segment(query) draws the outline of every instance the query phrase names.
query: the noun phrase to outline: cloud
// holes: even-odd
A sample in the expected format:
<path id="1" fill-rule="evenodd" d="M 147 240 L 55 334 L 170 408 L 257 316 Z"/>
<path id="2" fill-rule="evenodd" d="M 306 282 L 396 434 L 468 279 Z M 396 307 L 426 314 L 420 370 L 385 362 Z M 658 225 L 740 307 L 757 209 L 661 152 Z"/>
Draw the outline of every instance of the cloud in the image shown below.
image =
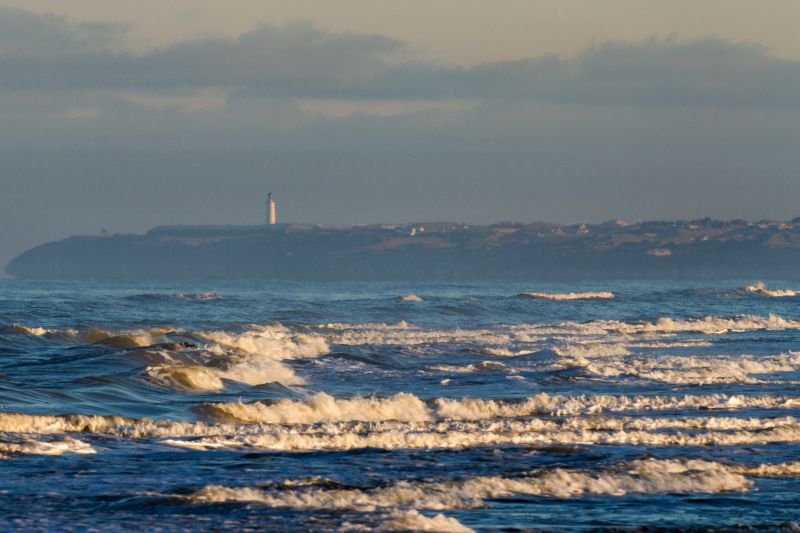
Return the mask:
<path id="1" fill-rule="evenodd" d="M 757 45 L 732 43 L 712 38 L 687 42 L 670 39 L 649 39 L 642 43 L 612 42 L 592 47 L 574 59 L 547 56 L 510 62 L 495 62 L 462 69 L 444 68 L 431 65 L 406 65 L 389 70 L 356 89 L 362 97 L 455 98 L 474 98 L 605 105 L 705 106 L 716 107 L 741 106 L 800 107 L 800 62 L 772 58 L 766 49 Z"/>
<path id="2" fill-rule="evenodd" d="M 62 16 L 46 14 L 37 14 L 14 8 L 0 7 L 0 56 L 6 61 L 55 59 L 78 54 L 95 54 L 106 51 L 128 31 L 126 25 L 111 23 L 72 23 Z"/>
<path id="3" fill-rule="evenodd" d="M 63 19 L 30 15 L 31 21 L 38 20 L 30 40 L 51 26 L 55 29 L 50 36 L 51 46 L 26 50 L 25 33 L 18 35 L 13 46 L 0 57 L 0 88 L 27 90 L 181 91 L 209 88 L 230 88 L 245 93 L 292 97 L 328 94 L 372 78 L 377 71 L 386 69 L 382 56 L 400 48 L 403 44 L 383 36 L 346 33 L 333 33 L 313 27 L 310 23 L 300 22 L 277 27 L 261 26 L 234 39 L 212 38 L 177 44 L 142 55 L 109 52 L 99 42 L 95 48 L 81 49 L 72 45 L 80 40 L 82 26 L 69 25 Z M 51 53 L 50 48 L 57 49 L 59 42 L 74 52 L 69 54 Z M 0 19 L 8 15 L 18 17 L 18 11 L 0 11 Z"/>
<path id="4" fill-rule="evenodd" d="M 330 32 L 303 21 L 282 26 L 261 26 L 236 38 L 207 38 L 173 45 L 140 55 L 112 51 L 115 40 L 124 35 L 124 28 L 111 24 L 73 24 L 62 18 L 0 8 L 0 90 L 99 91 L 149 95 L 141 102 L 153 102 L 161 92 L 165 98 L 197 91 L 228 91 L 233 98 L 278 98 L 351 101 L 366 100 L 404 101 L 469 100 L 486 101 L 499 100 L 602 105 L 741 107 L 800 107 L 800 62 L 773 58 L 764 47 L 710 38 L 686 42 L 671 38 L 634 43 L 614 42 L 595 45 L 574 58 L 547 56 L 507 62 L 495 62 L 460 68 L 423 61 L 400 62 L 387 60 L 390 55 L 406 49 L 402 42 L 379 35 Z"/>

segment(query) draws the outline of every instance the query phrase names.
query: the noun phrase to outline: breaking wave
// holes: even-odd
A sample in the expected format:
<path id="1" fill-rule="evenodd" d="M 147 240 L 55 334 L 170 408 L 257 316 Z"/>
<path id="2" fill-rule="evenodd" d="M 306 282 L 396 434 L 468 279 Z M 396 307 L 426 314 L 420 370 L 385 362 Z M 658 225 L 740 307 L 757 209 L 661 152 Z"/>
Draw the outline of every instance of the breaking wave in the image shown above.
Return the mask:
<path id="1" fill-rule="evenodd" d="M 800 408 L 800 398 L 776 396 L 753 396 L 720 394 L 672 396 L 615 396 L 611 395 L 565 396 L 542 393 L 520 400 L 498 400 L 474 398 L 457 399 L 439 398 L 425 401 L 412 394 L 400 393 L 386 398 L 372 397 L 336 398 L 323 392 L 305 400 L 299 401 L 284 399 L 271 403 L 259 402 L 205 403 L 200 412 L 214 420 L 233 424 L 206 424 L 202 422 L 179 422 L 139 420 L 112 415 L 34 415 L 18 413 L 0 413 L 0 432 L 37 433 L 41 434 L 81 432 L 135 437 L 221 434 L 242 429 L 238 424 L 312 425 L 325 422 L 430 422 L 436 420 L 472 421 L 522 418 L 536 416 L 559 416 L 600 415 L 604 413 L 628 413 L 672 411 L 790 410 Z M 721 423 L 742 419 L 704 417 L 696 420 L 717 420 Z"/>
<path id="2" fill-rule="evenodd" d="M 216 503 L 231 502 L 256 503 L 270 507 L 312 510 L 321 509 L 333 509 L 366 512 L 386 511 L 392 509 L 416 509 L 441 510 L 484 507 L 490 499 L 511 497 L 517 494 L 566 499 L 592 495 L 623 496 L 627 494 L 676 494 L 746 492 L 754 485 L 741 471 L 757 476 L 758 469 L 744 469 L 715 462 L 692 459 L 659 460 L 647 459 L 621 464 L 603 471 L 597 472 L 559 468 L 541 469 L 519 477 L 481 476 L 451 481 L 427 482 L 402 481 L 389 486 L 366 489 L 336 489 L 314 488 L 306 490 L 283 490 L 257 489 L 246 487 L 238 488 L 210 485 L 188 496 L 187 500 L 198 503 Z"/>
<path id="3" fill-rule="evenodd" d="M 198 354 L 162 353 L 166 363 L 147 367 L 144 372 L 152 380 L 165 386 L 192 391 L 219 391 L 225 387 L 225 379 L 254 386 L 274 382 L 286 385 L 298 385 L 306 382 L 281 361 L 315 357 L 329 352 L 328 346 L 320 336 L 295 333 L 280 325 L 268 326 L 253 326 L 241 333 L 217 331 L 195 333 L 194 338 L 207 342 L 205 350 Z"/>
<path id="4" fill-rule="evenodd" d="M 605 378 L 630 377 L 675 384 L 704 385 L 728 383 L 762 383 L 766 380 L 762 376 L 784 373 L 794 373 L 800 371 L 800 353 L 792 353 L 769 356 L 728 356 L 714 355 L 692 356 L 651 356 L 627 355 L 623 353 L 615 354 L 611 351 L 603 352 L 592 352 L 580 347 L 562 359 L 561 364 L 567 366 L 580 367 L 592 374 Z M 619 355 L 623 357 L 608 357 Z"/>
<path id="5" fill-rule="evenodd" d="M 789 297 L 794 297 L 798 295 L 797 291 L 789 289 L 769 289 L 764 283 L 757 283 L 741 288 L 740 290 L 747 293 L 757 294 L 759 295 L 776 298 Z"/>
<path id="6" fill-rule="evenodd" d="M 437 511 L 486 507 L 491 500 L 519 495 L 564 499 L 598 496 L 622 497 L 628 494 L 707 494 L 751 491 L 753 483 L 748 477 L 759 477 L 764 472 L 786 470 L 785 465 L 763 465 L 748 467 L 694 459 L 676 459 L 668 460 L 648 459 L 619 464 L 600 472 L 561 468 L 543 468 L 514 477 L 481 476 L 445 481 L 402 481 L 386 486 L 370 488 L 318 488 L 319 482 L 303 489 L 290 487 L 306 484 L 289 481 L 282 484 L 285 488 L 257 488 L 209 485 L 190 495 L 177 497 L 198 504 L 221 503 L 241 503 L 302 510 L 336 510 L 344 512 L 373 513 L 384 518 L 380 529 L 401 530 L 466 532 L 471 530 L 452 518 L 439 514 L 430 518 L 421 514 L 418 509 Z"/>
<path id="7" fill-rule="evenodd" d="M 600 299 L 612 299 L 616 296 L 611 292 L 579 292 L 557 293 L 533 292 L 529 292 L 525 293 L 521 293 L 520 296 L 529 298 L 553 300 L 559 301 L 564 300 Z"/>
<path id="8" fill-rule="evenodd" d="M 785 424 L 752 422 L 744 423 L 757 428 L 742 430 L 697 429 L 677 430 L 670 425 L 685 426 L 699 424 L 650 420 L 622 421 L 611 419 L 588 421 L 573 419 L 560 423 L 532 419 L 528 420 L 510 420 L 448 421 L 425 423 L 391 422 L 369 423 L 323 423 L 310 427 L 257 426 L 230 434 L 195 437 L 184 436 L 164 439 L 163 444 L 197 450 L 228 449 L 258 449 L 295 452 L 306 451 L 343 451 L 370 448 L 391 450 L 404 449 L 463 449 L 476 447 L 508 445 L 521 446 L 590 445 L 664 446 L 746 446 L 800 442 L 800 424 L 795 420 Z M 648 425 L 645 429 L 636 429 Z"/>
<path id="9" fill-rule="evenodd" d="M 495 445 L 567 445 L 612 444 L 665 446 L 750 445 L 800 441 L 800 420 L 790 416 L 743 418 L 727 416 L 650 417 L 642 416 L 600 416 L 604 412 L 634 412 L 687 410 L 796 409 L 800 404 L 798 398 L 732 396 L 718 395 L 671 397 L 636 397 L 614 396 L 573 397 L 538 395 L 518 402 L 480 399 L 438 399 L 423 401 L 411 394 L 403 393 L 387 398 L 359 397 L 341 400 L 324 394 L 302 401 L 281 400 L 274 403 L 206 403 L 199 412 L 215 422 L 179 422 L 92 415 L 32 415 L 0 412 L 0 434 L 15 436 L 0 439 L 0 453 L 46 453 L 55 452 L 93 453 L 91 447 L 67 435 L 79 433 L 130 439 L 158 439 L 162 444 L 200 450 L 223 448 L 255 448 L 287 451 L 348 450 L 364 448 L 403 449 L 453 449 Z M 61 435 L 64 440 L 41 440 L 40 435 Z M 539 414 L 563 418 L 538 418 Z"/>
<path id="10" fill-rule="evenodd" d="M 726 395 L 646 396 L 554 396 L 542 393 L 520 401 L 507 401 L 471 398 L 459 400 L 440 398 L 425 402 L 412 394 L 400 393 L 387 398 L 367 397 L 338 399 L 323 392 L 304 401 L 282 400 L 269 404 L 263 402 L 243 403 L 212 403 L 203 405 L 206 412 L 219 418 L 247 423 L 312 424 L 323 422 L 358 421 L 363 422 L 394 421 L 418 422 L 440 419 L 469 420 L 539 416 L 561 416 L 620 412 L 694 410 L 780 409 L 800 408 L 800 399 L 788 397 Z"/>
<path id="11" fill-rule="evenodd" d="M 752 430 L 699 430 L 678 431 L 670 427 L 640 429 L 616 425 L 608 428 L 578 427 L 556 428 L 552 424 L 530 421 L 474 422 L 444 422 L 424 424 L 400 423 L 323 423 L 314 428 L 290 429 L 279 426 L 243 426 L 230 433 L 203 436 L 183 435 L 163 437 L 162 444 L 196 450 L 231 449 L 257 449 L 292 452 L 319 451 L 343 451 L 373 448 L 389 450 L 412 449 L 464 449 L 476 447 L 510 445 L 519 446 L 590 445 L 666 446 L 746 446 L 800 442 L 800 426 L 796 423 Z M 210 433 L 219 432 L 221 428 L 213 428 Z M 645 423 L 637 420 L 638 425 Z"/>
<path id="12" fill-rule="evenodd" d="M 167 326 L 142 329 L 119 331 L 114 331 L 101 328 L 61 329 L 38 327 L 29 327 L 15 323 L 11 328 L 18 332 L 72 344 L 102 344 L 112 348 L 125 349 L 144 347 L 160 343 L 168 343 L 168 334 L 176 332 L 173 328 Z"/>
<path id="13" fill-rule="evenodd" d="M 154 382 L 172 388 L 180 390 L 204 392 L 213 392 L 223 390 L 225 386 L 225 379 L 253 386 L 276 382 L 285 385 L 300 385 L 305 383 L 304 379 L 297 375 L 292 369 L 278 361 L 267 359 L 241 358 L 229 359 L 223 356 L 217 364 L 223 365 L 218 367 L 207 364 L 185 364 L 149 366 L 145 370 L 145 374 Z"/>
<path id="14" fill-rule="evenodd" d="M 442 514 L 438 514 L 432 517 L 428 517 L 420 513 L 414 509 L 409 510 L 399 510 L 391 512 L 386 520 L 379 526 L 379 530 L 397 531 L 415 531 L 449 533 L 473 533 L 475 531 L 463 525 L 455 519 Z"/>
<path id="15" fill-rule="evenodd" d="M 252 325 L 246 331 L 239 333 L 232 333 L 223 331 L 203 332 L 195 334 L 199 339 L 204 339 L 225 349 L 230 349 L 242 353 L 269 357 L 274 360 L 281 360 L 317 357 L 328 352 L 329 348 L 323 338 L 317 335 L 298 334 L 281 325 L 272 325 L 268 326 Z"/>
<path id="16" fill-rule="evenodd" d="M 53 456 L 67 454 L 93 454 L 97 452 L 88 444 L 77 439 L 67 436 L 59 438 L 43 438 L 40 436 L 0 434 L 0 456 L 27 455 L 48 455 Z"/>
<path id="17" fill-rule="evenodd" d="M 554 340 L 573 338 L 583 343 L 589 337 L 607 342 L 610 336 L 623 336 L 627 342 L 638 340 L 627 337 L 636 336 L 656 343 L 659 337 L 669 336 L 680 333 L 712 335 L 760 330 L 773 331 L 800 329 L 800 320 L 788 319 L 772 314 L 765 317 L 761 316 L 743 315 L 728 317 L 709 316 L 691 319 L 678 319 L 663 317 L 655 321 L 627 322 L 612 320 L 599 320 L 588 322 L 570 322 L 540 323 L 498 326 L 490 328 L 462 329 L 426 329 L 404 322 L 393 324 L 355 324 L 331 323 L 315 327 L 329 344 L 346 346 L 367 345 L 393 345 L 450 344 L 457 343 L 483 346 L 489 349 L 507 350 L 508 345 L 515 342 L 548 342 Z M 686 343 L 701 342 L 687 339 Z"/>
<path id="18" fill-rule="evenodd" d="M 304 384 L 304 380 L 282 361 L 316 357 L 328 353 L 329 349 L 323 337 L 316 334 L 295 332 L 279 324 L 271 325 L 252 325 L 240 332 L 218 331 L 190 332 L 165 326 L 145 329 L 116 331 L 99 328 L 67 329 L 53 329 L 13 325 L 13 331 L 70 344 L 100 344 L 116 350 L 141 350 L 130 352 L 153 363 L 143 369 L 142 374 L 149 381 L 171 388 L 187 391 L 213 392 L 224 389 L 226 380 L 252 385 L 276 382 L 286 385 Z"/>
<path id="19" fill-rule="evenodd" d="M 430 421 L 432 415 L 424 402 L 412 394 L 402 393 L 386 398 L 359 397 L 348 399 L 338 399 L 322 392 L 305 401 L 280 400 L 269 405 L 261 402 L 248 403 L 212 403 L 204 406 L 208 413 L 224 419 L 229 419 L 249 423 L 292 424 L 311 424 L 319 422 L 360 421 L 371 422 L 394 420 L 414 422 Z"/>

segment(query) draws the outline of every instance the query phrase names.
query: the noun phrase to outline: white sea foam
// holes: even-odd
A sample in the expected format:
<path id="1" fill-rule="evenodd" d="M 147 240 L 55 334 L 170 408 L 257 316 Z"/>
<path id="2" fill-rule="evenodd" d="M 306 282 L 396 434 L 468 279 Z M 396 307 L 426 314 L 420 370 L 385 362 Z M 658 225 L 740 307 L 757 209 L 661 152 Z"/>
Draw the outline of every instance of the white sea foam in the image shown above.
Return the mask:
<path id="1" fill-rule="evenodd" d="M 340 399 L 322 393 L 303 401 L 281 400 L 271 404 L 260 402 L 248 403 L 225 403 L 205 404 L 213 415 L 248 423 L 315 424 L 321 422 L 344 421 L 374 422 L 395 420 L 413 422 L 433 420 L 471 420 L 526 417 L 539 415 L 560 416 L 592 414 L 596 415 L 605 412 L 673 411 L 682 410 L 790 409 L 800 407 L 800 399 L 788 397 L 727 395 L 645 396 L 553 396 L 543 393 L 518 401 L 505 401 L 467 398 L 462 400 L 448 399 L 436 399 L 426 403 L 412 394 L 402 393 L 387 398 L 363 397 Z"/>
<path id="2" fill-rule="evenodd" d="M 332 330 L 384 330 L 388 331 L 397 330 L 413 329 L 416 327 L 405 321 L 400 321 L 395 323 L 357 323 L 335 322 L 315 326 L 311 326 L 315 329 Z"/>
<path id="3" fill-rule="evenodd" d="M 42 336 L 53 331 L 46 328 L 40 327 L 29 327 L 19 324 L 12 324 L 11 329 L 17 332 L 24 333 L 29 335 L 38 336 Z"/>
<path id="4" fill-rule="evenodd" d="M 219 449 L 260 449 L 282 451 L 348 450 L 368 448 L 395 449 L 461 449 L 480 446 L 515 445 L 548 446 L 569 445 L 700 446 L 737 446 L 800 442 L 800 426 L 796 423 L 752 430 L 698 430 L 680 431 L 670 427 L 639 429 L 615 422 L 618 427 L 604 428 L 599 421 L 573 422 L 562 428 L 557 422 L 532 419 L 492 421 L 415 423 L 398 422 L 364 423 L 324 423 L 308 428 L 271 426 L 219 436 L 166 438 L 162 442 L 170 445 L 198 450 Z M 648 421 L 637 421 L 637 425 L 646 425 Z"/>
<path id="5" fill-rule="evenodd" d="M 328 346 L 319 335 L 295 333 L 280 325 L 270 326 L 253 326 L 240 333 L 217 331 L 195 333 L 192 337 L 209 343 L 201 352 L 188 354 L 160 351 L 164 363 L 147 367 L 144 372 L 151 380 L 168 387 L 193 391 L 218 391 L 224 388 L 226 379 L 252 385 L 258 385 L 273 382 L 289 385 L 303 384 L 304 380 L 281 361 L 316 357 L 328 352 Z"/>
<path id="6" fill-rule="evenodd" d="M 693 347 L 706 347 L 713 346 L 713 343 L 707 340 L 701 339 L 683 339 L 685 340 L 671 341 L 659 341 L 653 340 L 651 341 L 631 342 L 627 344 L 627 348 L 670 348 Z"/>
<path id="7" fill-rule="evenodd" d="M 89 444 L 68 436 L 55 439 L 50 438 L 46 439 L 29 435 L 18 435 L 0 434 L 0 455 L 6 454 L 17 455 L 61 455 L 69 453 L 80 454 L 93 454 L 97 452 Z"/>
<path id="8" fill-rule="evenodd" d="M 41 434 L 86 432 L 91 433 L 103 433 L 111 431 L 120 426 L 132 423 L 132 419 L 116 416 L 78 415 L 34 415 L 19 413 L 0 412 L 0 432 L 28 433 Z"/>
<path id="9" fill-rule="evenodd" d="M 613 357 L 587 357 L 583 354 L 565 358 L 561 361 L 563 365 L 583 367 L 592 374 L 603 377 L 622 377 L 629 376 L 668 383 L 701 385 L 727 383 L 760 383 L 765 380 L 759 376 L 800 371 L 800 353 L 791 353 L 767 356 L 741 356 L 713 355 L 691 356 L 643 356 Z"/>
<path id="10" fill-rule="evenodd" d="M 225 386 L 225 380 L 235 381 L 254 386 L 274 382 L 286 385 L 300 385 L 306 382 L 291 369 L 277 361 L 260 360 L 256 361 L 247 361 L 230 365 L 226 368 L 218 368 L 199 365 L 153 366 L 147 368 L 145 372 L 152 380 L 165 386 L 181 390 L 208 392 L 221 391 Z"/>
<path id="11" fill-rule="evenodd" d="M 544 349 L 569 345 L 591 344 L 598 347 L 604 344 L 615 344 L 629 349 L 635 347 L 653 347 L 705 346 L 709 344 L 708 339 L 677 339 L 670 342 L 663 339 L 680 334 L 721 335 L 730 333 L 760 330 L 775 331 L 800 328 L 800 320 L 786 319 L 776 315 L 760 316 L 741 315 L 733 317 L 706 317 L 682 320 L 666 317 L 650 322 L 624 322 L 612 320 L 601 320 L 586 322 L 539 323 L 515 325 L 501 325 L 488 328 L 464 329 L 426 329 L 406 323 L 390 324 L 329 324 L 318 327 L 327 343 L 331 345 L 401 345 L 406 346 L 447 344 L 460 344 L 471 347 L 480 346 L 482 351 L 488 355 L 506 356 L 525 355 Z"/>
<path id="12" fill-rule="evenodd" d="M 276 382 L 286 385 L 301 384 L 305 381 L 281 361 L 304 358 L 313 358 L 330 351 L 323 337 L 316 334 L 294 332 L 280 325 L 254 325 L 240 332 L 214 331 L 192 333 L 168 327 L 156 327 L 147 329 L 116 331 L 98 328 L 78 329 L 51 329 L 14 326 L 17 331 L 71 343 L 100 343 L 119 350 L 146 349 L 131 351 L 133 357 L 140 357 L 153 364 L 144 369 L 143 374 L 149 380 L 167 387 L 190 391 L 219 391 L 225 387 L 225 379 L 252 385 Z M 167 349 L 170 344 L 175 345 L 175 336 L 186 342 L 175 349 Z M 201 344 L 201 349 L 194 349 L 193 343 Z"/>
<path id="13" fill-rule="evenodd" d="M 508 368 L 506 364 L 500 362 L 487 360 L 480 363 L 465 365 L 467 366 L 447 365 L 432 365 L 426 368 L 429 370 L 440 372 L 461 373 L 465 373 L 487 371 L 500 371 L 505 370 Z"/>
<path id="14" fill-rule="evenodd" d="M 600 320 L 582 323 L 576 322 L 567 322 L 548 324 L 529 324 L 509 327 L 512 332 L 557 335 L 571 334 L 584 336 L 589 335 L 605 335 L 611 333 L 619 333 L 629 335 L 683 333 L 698 333 L 711 335 L 758 330 L 770 330 L 775 331 L 791 329 L 800 329 L 800 320 L 786 319 L 774 314 L 766 316 L 741 315 L 730 317 L 707 316 L 700 318 L 682 320 L 664 316 L 653 322 L 625 322 L 613 320 Z"/>
<path id="15" fill-rule="evenodd" d="M 410 510 L 399 510 L 391 512 L 386 520 L 381 523 L 378 530 L 389 531 L 415 531 L 449 533 L 473 533 L 475 531 L 463 525 L 454 518 L 439 514 L 432 517 L 428 517 L 420 513 L 414 509 Z"/>
<path id="16" fill-rule="evenodd" d="M 282 400 L 272 403 L 204 403 L 203 411 L 214 419 L 229 423 L 179 422 L 140 420 L 117 416 L 79 415 L 35 415 L 16 413 L 0 413 L 0 432 L 49 434 L 60 433 L 93 433 L 136 438 L 151 437 L 196 436 L 235 434 L 249 435 L 278 431 L 282 428 L 258 427 L 264 424 L 299 425 L 313 425 L 330 422 L 345 423 L 331 427 L 339 433 L 348 431 L 348 423 L 375 422 L 430 422 L 430 426 L 416 425 L 405 427 L 410 431 L 433 429 L 440 423 L 467 421 L 486 421 L 488 425 L 508 424 L 517 419 L 534 416 L 577 417 L 572 420 L 585 420 L 583 428 L 620 428 L 619 424 L 640 429 L 652 426 L 679 428 L 750 429 L 773 427 L 792 423 L 790 419 L 770 417 L 765 418 L 699 417 L 657 419 L 645 417 L 598 417 L 604 413 L 630 413 L 676 411 L 701 412 L 711 410 L 735 411 L 745 409 L 768 410 L 786 410 L 800 408 L 800 398 L 773 396 L 752 396 L 719 394 L 674 396 L 561 396 L 542 393 L 517 401 L 468 398 L 460 400 L 440 398 L 425 402 L 412 394 L 400 393 L 386 398 L 372 397 L 336 398 L 322 393 L 302 401 Z M 574 428 L 579 422 L 559 422 L 537 418 L 538 429 Z M 401 429 L 405 426 L 374 426 L 375 431 Z M 457 425 L 453 427 L 467 429 L 471 426 Z M 253 428 L 238 424 L 257 424 Z M 353 429 L 363 427 L 354 423 Z"/>
<path id="17" fill-rule="evenodd" d="M 248 330 L 238 333 L 216 331 L 196 333 L 195 336 L 217 345 L 237 352 L 267 357 L 273 360 L 308 358 L 315 357 L 326 353 L 330 350 L 324 339 L 318 335 L 296 333 L 280 325 L 263 326 L 259 325 L 251 325 Z"/>
<path id="18" fill-rule="evenodd" d="M 397 345 L 448 344 L 458 343 L 463 344 L 475 344 L 492 346 L 497 345 L 506 345 L 514 339 L 503 329 L 441 330 L 432 330 L 419 328 L 409 325 L 402 328 L 364 327 L 346 328 L 324 336 L 329 344 L 342 345 Z"/>
<path id="19" fill-rule="evenodd" d="M 567 300 L 596 299 L 613 299 L 615 296 L 613 292 L 579 292 L 557 293 L 535 292 L 529 292 L 520 294 L 520 296 L 531 298 L 554 300 L 558 301 Z"/>
<path id="20" fill-rule="evenodd" d="M 789 297 L 794 297 L 798 295 L 797 291 L 789 289 L 770 289 L 763 283 L 758 283 L 741 288 L 741 290 L 748 293 L 752 293 L 774 298 Z"/>
<path id="21" fill-rule="evenodd" d="M 691 333 L 714 335 L 755 330 L 776 330 L 800 329 L 800 321 L 771 315 L 765 317 L 743 315 L 732 317 L 707 317 L 683 320 L 664 317 L 652 322 L 625 322 L 610 320 L 584 322 L 538 323 L 471 329 L 425 329 L 402 321 L 394 324 L 378 323 L 357 324 L 331 323 L 309 328 L 321 334 L 295 332 L 278 324 L 268 325 L 253 325 L 241 332 L 220 331 L 189 333 L 165 327 L 128 331 L 114 331 L 99 329 L 74 330 L 70 329 L 58 330 L 17 325 L 13 327 L 31 335 L 55 337 L 81 342 L 101 342 L 118 348 L 133 348 L 168 342 L 168 334 L 183 335 L 230 350 L 267 356 L 274 360 L 314 357 L 327 352 L 329 344 L 346 345 L 409 345 L 447 343 L 458 343 L 483 346 L 487 351 L 496 350 L 497 354 L 523 355 L 532 352 L 531 347 L 523 346 L 513 353 L 509 347 L 513 343 L 538 343 L 555 341 L 576 344 L 584 342 L 599 344 L 606 342 L 628 343 L 632 345 L 659 347 L 664 337 L 679 333 Z M 700 339 L 680 339 L 674 345 L 702 345 L 707 342 Z"/>
<path id="22" fill-rule="evenodd" d="M 627 323 L 611 321 L 607 322 L 609 330 L 615 330 L 625 333 L 670 332 L 692 332 L 708 334 L 723 334 L 731 332 L 740 332 L 756 330 L 775 330 L 800 329 L 800 321 L 792 319 L 785 319 L 777 315 L 771 314 L 766 317 L 747 315 L 732 317 L 719 317 L 707 316 L 699 319 L 677 320 L 667 317 L 661 318 L 655 322 Z"/>
<path id="23" fill-rule="evenodd" d="M 432 417 L 424 402 L 412 394 L 402 393 L 386 398 L 359 397 L 348 399 L 337 399 L 325 393 L 321 393 L 303 402 L 282 400 L 268 405 L 261 402 L 248 403 L 222 403 L 206 404 L 206 408 L 214 415 L 243 422 L 256 423 L 291 424 L 305 424 L 321 422 L 356 421 L 378 421 L 397 420 L 414 422 L 427 421 Z"/>
<path id="24" fill-rule="evenodd" d="M 556 468 L 539 470 L 517 477 L 481 476 L 452 481 L 430 482 L 402 481 L 386 487 L 363 489 L 261 490 L 247 487 L 239 488 L 208 486 L 187 497 L 189 501 L 201 503 L 244 502 L 279 508 L 307 509 L 334 509 L 370 512 L 403 509 L 419 509 L 438 510 L 481 507 L 486 505 L 486 500 L 507 497 L 519 494 L 559 498 L 574 498 L 589 495 L 623 496 L 629 494 L 747 492 L 754 484 L 743 475 L 720 463 L 688 459 L 662 460 L 648 459 L 619 465 L 600 472 Z"/>
<path id="25" fill-rule="evenodd" d="M 756 445 L 784 442 L 800 443 L 800 423 L 793 417 L 736 418 L 732 417 L 635 417 L 581 416 L 558 419 L 528 418 L 477 418 L 483 415 L 495 415 L 504 409 L 478 403 L 457 410 L 456 416 L 472 415 L 476 419 L 435 418 L 442 415 L 417 407 L 414 413 L 404 413 L 402 409 L 406 402 L 414 406 L 414 401 L 406 398 L 394 405 L 390 403 L 368 407 L 369 414 L 345 412 L 348 406 L 327 406 L 333 411 L 321 413 L 309 405 L 305 412 L 292 413 L 290 403 L 283 404 L 276 412 L 265 406 L 249 406 L 240 408 L 234 404 L 214 408 L 232 419 L 242 417 L 246 423 L 219 423 L 154 421 L 80 415 L 42 416 L 3 413 L 0 417 L 0 430 L 33 437 L 44 434 L 91 433 L 130 439 L 159 439 L 163 444 L 199 450 L 223 448 L 234 449 L 252 448 L 287 451 L 348 450 L 366 448 L 401 449 L 452 449 L 496 445 L 581 445 L 602 444 L 663 446 Z M 348 407 L 355 410 L 357 402 Z"/>
<path id="26" fill-rule="evenodd" d="M 470 420 L 494 418 L 512 418 L 536 415 L 559 416 L 591 414 L 599 414 L 605 412 L 617 412 L 697 410 L 777 409 L 791 409 L 800 407 L 800 398 L 773 396 L 752 396 L 719 394 L 705 395 L 661 396 L 630 396 L 618 395 L 566 396 L 541 393 L 519 401 L 504 401 L 467 398 L 462 400 L 444 399 L 436 399 L 434 403 L 437 414 L 443 418 Z"/>
<path id="27" fill-rule="evenodd" d="M 761 464 L 753 466 L 743 465 L 736 465 L 729 467 L 730 471 L 752 477 L 789 477 L 800 476 L 800 461 L 791 462 L 775 464 Z"/>
<path id="28" fill-rule="evenodd" d="M 493 356 L 504 357 L 517 357 L 527 355 L 534 353 L 534 350 L 528 350 L 524 349 L 514 350 L 508 348 L 496 347 L 485 347 L 480 350 L 487 355 Z"/>

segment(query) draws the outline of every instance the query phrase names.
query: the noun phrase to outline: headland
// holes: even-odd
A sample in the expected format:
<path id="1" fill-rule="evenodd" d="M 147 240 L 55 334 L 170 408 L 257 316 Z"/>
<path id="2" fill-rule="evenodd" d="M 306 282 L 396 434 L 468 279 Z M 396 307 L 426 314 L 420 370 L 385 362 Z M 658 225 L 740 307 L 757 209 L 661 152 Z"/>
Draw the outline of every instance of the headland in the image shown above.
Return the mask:
<path id="1" fill-rule="evenodd" d="M 800 221 L 723 221 L 708 219 L 642 222 L 631 224 L 616 220 L 598 224 L 509 223 L 475 226 L 448 222 L 346 226 L 283 224 L 251 226 L 161 226 L 142 234 L 78 236 L 40 245 L 21 254 L 6 265 L 6 273 L 25 279 L 213 279 L 218 278 L 304 280 L 364 280 L 431 281 L 524 280 L 553 281 L 619 279 L 731 279 L 735 278 L 800 279 Z"/>

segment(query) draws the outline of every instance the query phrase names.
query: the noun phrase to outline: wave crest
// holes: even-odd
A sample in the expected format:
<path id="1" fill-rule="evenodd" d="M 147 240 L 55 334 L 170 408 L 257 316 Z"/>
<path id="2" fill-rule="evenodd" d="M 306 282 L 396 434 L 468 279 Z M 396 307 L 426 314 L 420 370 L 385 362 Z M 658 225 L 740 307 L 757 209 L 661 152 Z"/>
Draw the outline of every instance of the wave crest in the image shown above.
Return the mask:
<path id="1" fill-rule="evenodd" d="M 797 291 L 789 289 L 770 289 L 763 283 L 759 282 L 742 288 L 740 290 L 747 293 L 756 294 L 773 298 L 794 297 L 798 295 Z"/>
<path id="2" fill-rule="evenodd" d="M 702 493 L 747 492 L 754 484 L 743 475 L 720 463 L 709 461 L 686 459 L 663 460 L 649 459 L 624 464 L 598 473 L 558 468 L 543 469 L 518 477 L 480 476 L 455 481 L 427 482 L 402 481 L 386 487 L 367 489 L 262 490 L 247 487 L 237 488 L 209 485 L 187 497 L 189 501 L 197 503 L 215 503 L 232 502 L 255 503 L 271 507 L 301 509 L 336 509 L 363 512 L 371 512 L 401 508 L 439 510 L 483 507 L 489 499 L 504 498 L 519 494 L 566 499 L 592 495 L 622 496 L 633 493 L 648 494 L 675 493 L 681 494 Z"/>
<path id="3" fill-rule="evenodd" d="M 540 299 L 544 299 L 558 301 L 574 300 L 593 299 L 614 299 L 615 297 L 614 292 L 601 291 L 603 292 L 579 292 L 557 293 L 533 292 L 521 293 L 520 296 L 529 298 Z"/>

